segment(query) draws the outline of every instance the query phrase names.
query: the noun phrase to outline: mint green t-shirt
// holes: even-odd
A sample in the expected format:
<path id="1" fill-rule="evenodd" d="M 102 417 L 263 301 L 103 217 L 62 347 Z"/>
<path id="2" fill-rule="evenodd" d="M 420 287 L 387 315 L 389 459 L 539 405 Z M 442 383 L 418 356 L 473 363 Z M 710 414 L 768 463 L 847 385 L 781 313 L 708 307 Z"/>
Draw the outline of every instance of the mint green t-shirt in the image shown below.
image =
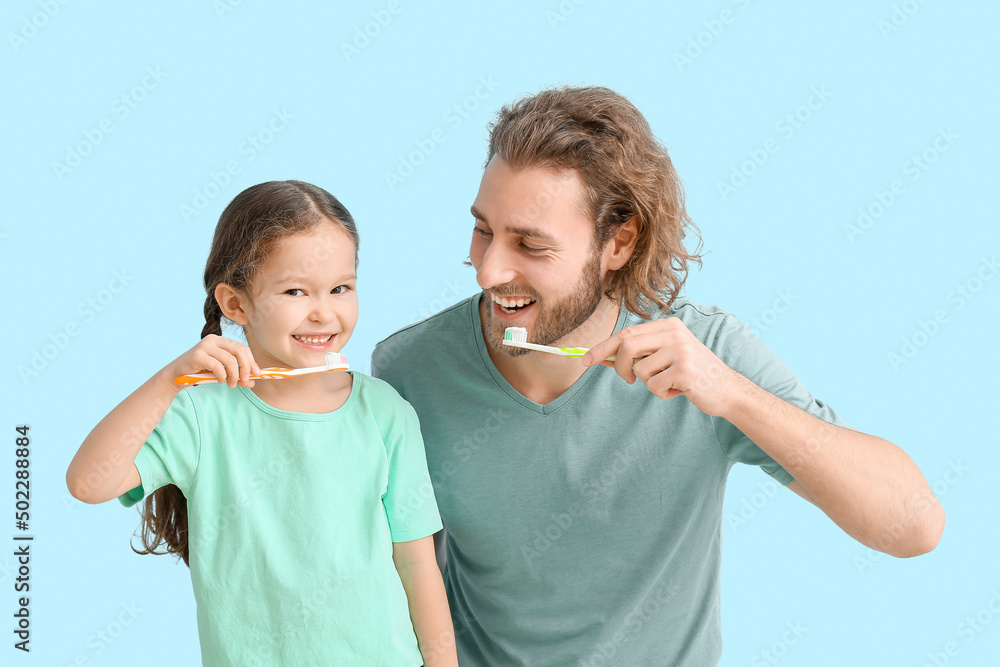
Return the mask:
<path id="1" fill-rule="evenodd" d="M 411 407 L 385 382 L 352 371 L 352 389 L 344 405 L 332 413 L 319 414 L 284 411 L 268 406 L 249 389 L 209 383 L 180 391 L 135 458 L 143 485 L 119 498 L 126 507 L 166 484 L 176 484 L 188 500 L 190 565 L 203 663 L 210 666 L 299 665 L 422 665 L 409 615 L 406 595 L 392 561 L 392 542 L 410 541 L 433 534 L 442 527 L 430 484 L 417 418 Z"/>
<path id="2" fill-rule="evenodd" d="M 463 667 L 510 665 L 582 666 L 613 665 L 716 666 L 721 653 L 720 582 L 723 499 L 728 472 L 735 463 L 757 465 L 783 485 L 792 477 L 730 422 L 703 413 L 682 396 L 663 401 L 638 382 L 630 386 L 610 368 L 595 365 L 555 401 L 540 406 L 517 392 L 492 364 L 482 337 L 477 295 L 387 338 L 374 349 L 371 372 L 387 381 L 414 406 L 420 419 L 431 478 L 445 528 L 445 581 L 456 629 L 459 660 Z M 677 299 L 671 313 L 724 362 L 770 392 L 828 422 L 849 427 L 831 408 L 810 394 L 781 360 L 731 314 L 722 309 Z M 645 321 L 622 309 L 615 330 Z"/>

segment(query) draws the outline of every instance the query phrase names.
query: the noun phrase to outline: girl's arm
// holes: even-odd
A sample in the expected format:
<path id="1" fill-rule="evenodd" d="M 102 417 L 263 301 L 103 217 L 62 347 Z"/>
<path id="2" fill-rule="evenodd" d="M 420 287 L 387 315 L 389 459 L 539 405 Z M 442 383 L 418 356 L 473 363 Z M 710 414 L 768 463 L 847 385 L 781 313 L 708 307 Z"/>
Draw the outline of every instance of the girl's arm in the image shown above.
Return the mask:
<path id="1" fill-rule="evenodd" d="M 454 667 L 458 665 L 453 624 L 440 570 L 437 564 L 432 535 L 415 540 L 393 543 L 393 560 L 408 598 L 409 612 L 425 667 Z"/>
<path id="2" fill-rule="evenodd" d="M 218 381 L 252 388 L 254 382 L 245 380 L 250 374 L 260 372 L 247 346 L 220 336 L 210 335 L 156 374 L 112 410 L 89 434 L 71 462 L 66 475 L 67 486 L 74 497 L 88 503 L 99 503 L 110 500 L 139 485 L 141 481 L 134 463 L 137 454 L 182 387 L 173 382 L 177 376 L 207 370 L 215 373 Z"/>

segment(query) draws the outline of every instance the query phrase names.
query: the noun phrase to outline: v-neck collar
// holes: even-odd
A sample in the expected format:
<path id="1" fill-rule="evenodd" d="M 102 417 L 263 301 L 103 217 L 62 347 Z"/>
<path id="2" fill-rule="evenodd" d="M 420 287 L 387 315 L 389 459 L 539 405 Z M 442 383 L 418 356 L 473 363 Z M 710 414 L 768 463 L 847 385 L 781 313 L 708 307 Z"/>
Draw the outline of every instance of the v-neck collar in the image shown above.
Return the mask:
<path id="1" fill-rule="evenodd" d="M 565 391 L 552 401 L 546 404 L 540 404 L 530 400 L 515 389 L 498 370 L 490 357 L 483 335 L 479 306 L 482 294 L 469 299 L 469 305 L 474 339 L 485 367 L 498 387 L 513 400 L 525 408 L 534 412 L 545 415 L 553 413 L 573 398 L 590 380 L 597 371 L 605 367 L 598 364 L 587 369 L 582 376 Z M 623 303 L 619 306 L 619 314 L 613 333 L 617 333 L 623 328 L 628 312 Z"/>

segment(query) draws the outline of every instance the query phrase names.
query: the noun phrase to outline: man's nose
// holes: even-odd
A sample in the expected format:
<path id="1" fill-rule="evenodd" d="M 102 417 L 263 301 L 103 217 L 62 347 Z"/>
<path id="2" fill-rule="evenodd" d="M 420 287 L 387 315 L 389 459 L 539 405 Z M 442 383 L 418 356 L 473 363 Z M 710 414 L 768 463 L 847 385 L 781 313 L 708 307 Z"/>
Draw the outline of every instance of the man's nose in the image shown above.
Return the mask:
<path id="1" fill-rule="evenodd" d="M 493 241 L 486 250 L 476 276 L 480 288 L 487 289 L 513 281 L 516 276 L 516 271 L 513 266 L 510 255 L 500 244 Z"/>

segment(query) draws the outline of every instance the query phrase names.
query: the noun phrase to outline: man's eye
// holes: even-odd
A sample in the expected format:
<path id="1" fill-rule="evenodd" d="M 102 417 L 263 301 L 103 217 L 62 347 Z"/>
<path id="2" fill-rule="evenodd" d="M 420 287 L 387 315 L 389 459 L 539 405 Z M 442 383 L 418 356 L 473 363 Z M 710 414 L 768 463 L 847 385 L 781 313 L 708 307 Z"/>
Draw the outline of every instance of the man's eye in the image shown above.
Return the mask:
<path id="1" fill-rule="evenodd" d="M 544 248 L 539 248 L 530 246 L 524 243 L 521 243 L 521 247 L 526 251 L 530 253 L 539 253 L 544 251 Z"/>
<path id="2" fill-rule="evenodd" d="M 480 236 L 486 238 L 492 236 L 492 232 L 488 230 L 481 228 L 478 226 L 474 226 L 474 232 Z"/>

